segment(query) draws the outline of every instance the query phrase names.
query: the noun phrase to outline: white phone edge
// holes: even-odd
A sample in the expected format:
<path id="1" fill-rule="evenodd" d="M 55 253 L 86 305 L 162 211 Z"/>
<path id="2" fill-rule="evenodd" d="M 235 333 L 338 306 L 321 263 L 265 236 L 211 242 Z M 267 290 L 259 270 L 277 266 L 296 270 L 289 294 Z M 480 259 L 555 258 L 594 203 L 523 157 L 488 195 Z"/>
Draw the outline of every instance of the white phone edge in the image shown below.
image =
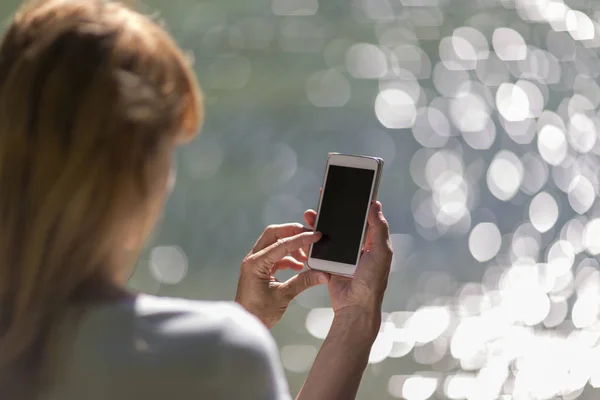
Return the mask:
<path id="1" fill-rule="evenodd" d="M 323 190 L 319 197 L 319 201 L 317 210 L 317 217 L 315 223 L 315 230 L 318 222 L 323 195 L 326 189 L 326 183 L 328 170 L 330 165 L 339 165 L 375 170 L 375 177 L 372 184 L 369 205 L 376 200 L 384 164 L 384 159 L 377 157 L 345 154 L 341 153 L 329 152 L 322 183 Z M 358 252 L 355 264 L 348 264 L 319 259 L 311 257 L 313 246 L 310 246 L 307 263 L 307 268 L 342 276 L 353 277 L 355 271 L 359 261 L 363 246 L 366 240 L 367 226 L 367 217 L 368 209 L 366 210 L 361 241 L 361 251 Z M 372 165 L 372 161 L 376 161 L 377 165 Z"/>

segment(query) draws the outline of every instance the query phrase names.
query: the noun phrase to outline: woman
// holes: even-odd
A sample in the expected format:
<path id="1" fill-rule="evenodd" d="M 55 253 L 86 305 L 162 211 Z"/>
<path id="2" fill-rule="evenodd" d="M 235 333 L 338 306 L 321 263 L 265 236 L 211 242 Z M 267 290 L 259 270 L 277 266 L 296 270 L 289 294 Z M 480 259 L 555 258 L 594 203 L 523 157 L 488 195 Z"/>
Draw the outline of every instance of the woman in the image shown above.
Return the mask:
<path id="1" fill-rule="evenodd" d="M 8 28 L 0 48 L 0 399 L 288 399 L 289 394 L 274 342 L 268 331 L 281 317 L 290 301 L 303 290 L 319 283 L 328 283 L 335 318 L 298 399 L 348 399 L 354 397 L 380 324 L 380 310 L 392 256 L 387 225 L 378 202 L 371 206 L 367 247 L 353 280 L 313 271 L 304 272 L 280 284 L 272 276 L 280 268 L 302 269 L 307 247 L 319 239 L 319 234 L 312 231 L 316 214 L 310 210 L 304 215 L 309 229 L 295 223 L 268 227 L 242 264 L 236 301 L 241 305 L 161 298 L 128 292 L 125 284 L 135 260 L 162 209 L 168 191 L 174 148 L 193 139 L 203 119 L 202 101 L 193 73 L 180 49 L 159 25 L 117 3 L 103 0 L 48 0 L 29 3 L 17 13 Z"/>

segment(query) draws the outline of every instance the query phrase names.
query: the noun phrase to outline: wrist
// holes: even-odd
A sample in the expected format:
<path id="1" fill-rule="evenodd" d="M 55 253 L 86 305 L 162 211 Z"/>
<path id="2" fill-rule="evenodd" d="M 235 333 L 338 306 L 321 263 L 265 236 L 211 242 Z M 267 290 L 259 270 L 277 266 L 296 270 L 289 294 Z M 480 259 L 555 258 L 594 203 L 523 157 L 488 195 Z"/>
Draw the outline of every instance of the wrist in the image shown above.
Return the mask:
<path id="1" fill-rule="evenodd" d="M 337 330 L 344 331 L 358 339 L 374 341 L 380 329 L 381 323 L 381 312 L 374 310 L 369 310 L 359 307 L 345 307 L 336 311 L 332 325 Z"/>

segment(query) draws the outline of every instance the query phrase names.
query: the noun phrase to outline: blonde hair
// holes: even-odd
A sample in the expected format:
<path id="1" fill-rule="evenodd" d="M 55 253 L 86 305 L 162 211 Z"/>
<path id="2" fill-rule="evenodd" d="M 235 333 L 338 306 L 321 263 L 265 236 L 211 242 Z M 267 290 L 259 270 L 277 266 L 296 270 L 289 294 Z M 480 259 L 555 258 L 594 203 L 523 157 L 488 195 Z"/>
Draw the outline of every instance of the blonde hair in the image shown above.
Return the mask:
<path id="1" fill-rule="evenodd" d="M 0 50 L 0 397 L 15 399 L 35 396 L 35 389 L 27 393 L 24 388 L 39 388 L 42 370 L 66 307 L 88 281 L 100 278 L 114 267 L 114 253 L 123 239 L 124 225 L 146 212 L 153 188 L 165 170 L 173 145 L 192 138 L 203 120 L 202 101 L 193 72 L 187 59 L 167 33 L 152 20 L 118 3 L 104 0 L 37 0 L 29 3 L 16 13 L 6 32 Z"/>

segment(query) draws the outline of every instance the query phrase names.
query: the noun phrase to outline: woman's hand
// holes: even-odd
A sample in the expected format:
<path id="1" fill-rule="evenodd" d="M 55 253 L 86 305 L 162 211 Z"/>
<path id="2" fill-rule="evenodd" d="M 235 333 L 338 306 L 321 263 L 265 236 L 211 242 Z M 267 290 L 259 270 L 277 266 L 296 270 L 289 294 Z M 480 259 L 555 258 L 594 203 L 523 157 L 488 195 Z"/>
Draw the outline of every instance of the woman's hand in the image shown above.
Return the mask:
<path id="1" fill-rule="evenodd" d="M 332 305 L 336 319 L 341 319 L 349 316 L 360 317 L 367 321 L 373 321 L 369 324 L 375 335 L 379 329 L 379 323 L 381 316 L 381 307 L 385 290 L 387 285 L 392 259 L 392 249 L 390 241 L 388 224 L 383 214 L 380 202 L 374 202 L 370 208 L 368 216 L 368 227 L 366 244 L 353 278 L 331 275 L 329 283 L 329 291 Z M 316 212 L 312 210 L 307 210 L 304 215 L 305 221 L 309 227 L 314 228 L 316 217 Z"/>
<path id="2" fill-rule="evenodd" d="M 329 280 L 329 274 L 312 270 L 305 271 L 284 282 L 279 282 L 274 276 L 277 271 L 283 269 L 302 270 L 306 260 L 309 246 L 319 240 L 321 235 L 298 224 L 284 224 L 268 226 L 251 251 L 242 262 L 239 282 L 236 297 L 236 301 L 257 317 L 269 328 L 273 327 L 281 318 L 291 300 L 308 288 L 320 284 L 326 284 Z"/>

